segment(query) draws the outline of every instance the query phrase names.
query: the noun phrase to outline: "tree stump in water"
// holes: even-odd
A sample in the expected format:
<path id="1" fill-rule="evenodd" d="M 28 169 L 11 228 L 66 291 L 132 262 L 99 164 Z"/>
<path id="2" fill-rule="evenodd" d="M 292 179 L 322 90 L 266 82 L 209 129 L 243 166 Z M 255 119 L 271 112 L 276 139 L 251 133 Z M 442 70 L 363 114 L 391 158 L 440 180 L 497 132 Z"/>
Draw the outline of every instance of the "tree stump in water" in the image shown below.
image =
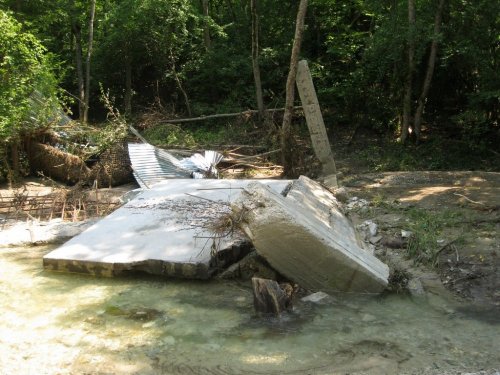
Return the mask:
<path id="1" fill-rule="evenodd" d="M 257 313 L 266 314 L 273 314 L 276 316 L 280 316 L 281 312 L 292 309 L 292 293 L 293 289 L 289 284 L 288 287 L 282 288 L 276 281 L 267 279 L 253 277 L 252 280 L 254 300 L 254 307 Z"/>

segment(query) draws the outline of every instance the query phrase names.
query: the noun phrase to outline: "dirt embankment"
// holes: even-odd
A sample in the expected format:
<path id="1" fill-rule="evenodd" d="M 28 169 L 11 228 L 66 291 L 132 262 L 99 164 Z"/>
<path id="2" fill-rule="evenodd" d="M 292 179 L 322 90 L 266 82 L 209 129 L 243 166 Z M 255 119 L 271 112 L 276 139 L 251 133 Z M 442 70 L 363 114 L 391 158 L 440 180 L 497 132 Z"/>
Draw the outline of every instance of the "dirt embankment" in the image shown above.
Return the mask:
<path id="1" fill-rule="evenodd" d="M 488 172 L 392 172 L 357 175 L 345 178 L 343 182 L 353 196 L 358 196 L 370 202 L 369 208 L 352 216 L 354 220 L 360 222 L 370 219 L 377 223 L 382 238 L 377 247 L 383 248 L 385 244 L 394 245 L 386 240 L 400 239 L 400 249 L 389 248 L 381 251 L 399 252 L 404 258 L 411 252 L 413 257 L 427 262 L 427 267 L 434 266 L 444 286 L 457 296 L 475 302 L 479 305 L 486 304 L 500 308 L 500 173 Z M 410 232 L 408 238 L 401 238 L 401 231 Z M 426 256 L 419 258 L 419 251 Z"/>

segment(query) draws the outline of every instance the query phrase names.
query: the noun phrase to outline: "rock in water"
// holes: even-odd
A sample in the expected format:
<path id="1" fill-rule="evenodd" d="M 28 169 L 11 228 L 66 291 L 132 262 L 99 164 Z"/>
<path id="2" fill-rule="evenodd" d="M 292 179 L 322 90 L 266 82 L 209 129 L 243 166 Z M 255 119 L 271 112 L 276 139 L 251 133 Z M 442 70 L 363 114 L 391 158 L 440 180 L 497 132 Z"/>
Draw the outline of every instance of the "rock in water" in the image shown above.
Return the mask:
<path id="1" fill-rule="evenodd" d="M 377 293 L 382 291 L 388 283 L 389 267 L 362 248 L 350 221 L 333 204 L 324 204 L 331 193 L 312 181 L 301 177 L 303 182 L 300 189 L 303 200 L 284 197 L 258 182 L 249 184 L 242 194 L 232 205 L 233 209 L 245 219 L 239 224 L 254 244 L 258 253 L 262 256 L 280 273 L 307 289 L 327 292 L 340 292 Z"/>

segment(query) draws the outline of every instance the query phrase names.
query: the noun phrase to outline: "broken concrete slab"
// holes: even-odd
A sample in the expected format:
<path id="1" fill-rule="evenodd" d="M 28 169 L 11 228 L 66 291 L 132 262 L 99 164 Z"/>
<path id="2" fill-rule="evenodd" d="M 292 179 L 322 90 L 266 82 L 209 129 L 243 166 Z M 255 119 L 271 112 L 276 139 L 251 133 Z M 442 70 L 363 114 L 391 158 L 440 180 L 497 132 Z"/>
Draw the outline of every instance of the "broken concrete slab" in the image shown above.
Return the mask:
<path id="1" fill-rule="evenodd" d="M 262 256 L 280 273 L 307 289 L 329 292 L 377 293 L 382 291 L 388 284 L 389 268 L 382 262 L 362 249 L 358 243 L 358 239 L 350 230 L 346 230 L 342 222 L 345 218 L 340 211 L 333 211 L 332 220 L 329 225 L 325 224 L 324 212 L 318 208 L 314 199 L 307 203 L 308 194 L 302 194 L 303 201 L 299 204 L 295 199 L 286 198 L 260 183 L 254 182 L 247 187 L 239 198 L 232 205 L 234 211 L 245 216 L 240 225 L 252 241 L 258 253 Z M 325 200 L 320 205 L 329 203 Z"/>
<path id="2" fill-rule="evenodd" d="M 291 183 L 286 192 L 286 198 L 293 201 L 298 205 L 302 207 L 317 219 L 321 221 L 323 224 L 331 229 L 335 226 L 335 230 L 337 235 L 342 238 L 349 238 L 354 239 L 357 245 L 363 249 L 367 250 L 361 237 L 354 227 L 351 221 L 343 214 L 341 206 L 332 192 L 317 182 L 305 176 L 301 176 Z"/>
<path id="3" fill-rule="evenodd" d="M 79 222 L 65 222 L 60 219 L 54 219 L 49 221 L 38 221 L 36 220 L 24 222 L 16 222 L 10 226 L 8 226 L 0 231 L 0 247 L 15 246 L 21 246 L 37 244 L 49 244 L 62 243 L 79 234 L 94 224 L 97 220 L 93 219 Z"/>
<path id="4" fill-rule="evenodd" d="M 247 241 L 243 234 L 234 228 L 224 228 L 220 218 L 230 214 L 230 204 L 252 180 L 213 180 L 173 179 L 158 183 L 152 189 L 144 191 L 135 198 L 43 258 L 44 267 L 50 270 L 112 276 L 131 271 L 143 271 L 153 274 L 177 277 L 205 279 L 211 276 L 218 266 L 217 262 L 234 261 L 231 256 L 240 249 L 241 244 Z M 282 180 L 265 180 L 261 183 L 271 186 L 277 191 L 281 191 L 289 182 Z"/>

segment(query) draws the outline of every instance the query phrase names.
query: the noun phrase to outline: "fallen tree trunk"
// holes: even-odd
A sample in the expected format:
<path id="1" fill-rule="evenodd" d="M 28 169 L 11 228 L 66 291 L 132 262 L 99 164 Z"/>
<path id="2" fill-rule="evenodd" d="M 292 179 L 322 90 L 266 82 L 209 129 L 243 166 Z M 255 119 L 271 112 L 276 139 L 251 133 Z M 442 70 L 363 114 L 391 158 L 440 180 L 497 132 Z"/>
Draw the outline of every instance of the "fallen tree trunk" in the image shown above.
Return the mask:
<path id="1" fill-rule="evenodd" d="M 249 116 L 260 113 L 258 110 L 246 110 L 248 111 L 236 112 L 234 113 L 218 114 L 202 116 L 190 118 L 176 119 L 170 119 L 162 121 L 163 124 L 171 124 L 191 122 L 202 121 L 212 119 L 233 117 L 242 116 Z M 268 109 L 264 111 L 269 113 L 278 112 L 282 112 L 286 109 L 282 108 L 275 109 Z M 302 106 L 296 106 L 292 109 L 297 110 L 302 109 Z"/>
<path id="2" fill-rule="evenodd" d="M 52 146 L 36 142 L 30 142 L 29 146 L 28 155 L 30 167 L 33 173 L 41 172 L 46 176 L 62 182 L 73 184 L 86 179 L 90 174 L 90 170 L 85 163 L 80 157 L 62 151 Z"/>
<path id="3" fill-rule="evenodd" d="M 27 145 L 28 156 L 30 167 L 32 174 L 36 175 L 40 173 L 55 180 L 72 185 L 80 182 L 92 184 L 96 181 L 99 187 L 106 187 L 117 186 L 132 181 L 132 171 L 130 165 L 130 161 L 126 147 L 122 144 L 117 143 L 100 154 L 98 162 L 89 168 L 83 159 L 78 156 L 71 154 L 49 145 L 33 141 Z"/>

